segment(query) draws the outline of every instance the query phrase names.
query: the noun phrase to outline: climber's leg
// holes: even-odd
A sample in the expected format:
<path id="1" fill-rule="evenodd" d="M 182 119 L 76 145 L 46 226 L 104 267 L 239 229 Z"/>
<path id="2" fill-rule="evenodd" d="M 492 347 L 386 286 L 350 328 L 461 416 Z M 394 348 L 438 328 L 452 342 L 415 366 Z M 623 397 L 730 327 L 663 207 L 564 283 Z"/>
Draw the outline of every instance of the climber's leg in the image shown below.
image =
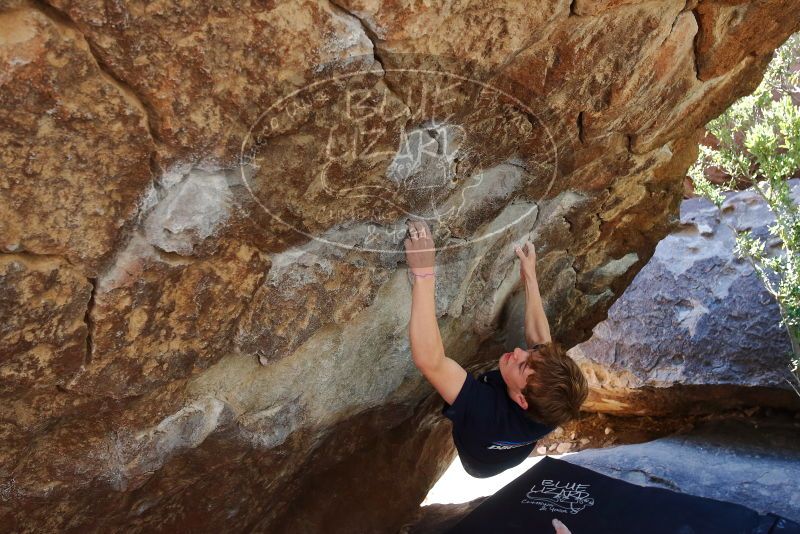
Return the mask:
<path id="1" fill-rule="evenodd" d="M 491 471 L 485 470 L 480 466 L 476 465 L 472 463 L 465 457 L 459 456 L 462 466 L 467 473 L 471 476 L 475 478 L 487 478 L 496 474 L 497 474 L 496 469 Z"/>

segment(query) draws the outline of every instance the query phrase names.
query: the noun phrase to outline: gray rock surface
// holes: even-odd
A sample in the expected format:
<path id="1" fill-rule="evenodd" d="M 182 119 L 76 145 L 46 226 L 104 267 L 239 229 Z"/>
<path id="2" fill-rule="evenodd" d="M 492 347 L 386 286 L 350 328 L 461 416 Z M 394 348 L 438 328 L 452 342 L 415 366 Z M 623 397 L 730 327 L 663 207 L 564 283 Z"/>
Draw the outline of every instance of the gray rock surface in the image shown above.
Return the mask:
<path id="1" fill-rule="evenodd" d="M 653 257 L 609 310 L 607 319 L 596 326 L 590 339 L 572 348 L 569 354 L 583 366 L 594 391 L 587 406 L 599 410 L 642 413 L 662 409 L 670 404 L 661 396 L 637 396 L 636 392 L 649 388 L 668 388 L 672 386 L 732 386 L 786 390 L 786 397 L 767 390 L 761 399 L 768 404 L 795 401 L 788 391 L 788 354 L 791 350 L 788 334 L 781 324 L 778 304 L 759 279 L 748 261 L 735 256 L 735 230 L 751 229 L 760 239 L 769 240 L 768 226 L 775 221 L 763 200 L 752 190 L 727 194 L 721 222 L 717 209 L 705 198 L 691 198 L 681 202 L 679 227 L 659 243 Z M 726 390 L 708 389 L 694 400 L 718 397 Z M 774 238 L 767 245 L 771 254 L 780 253 L 780 242 Z M 792 180 L 795 197 L 800 196 L 800 180 Z M 759 402 L 759 397 L 750 390 L 751 401 Z"/>
<path id="2" fill-rule="evenodd" d="M 741 504 L 762 513 L 770 512 L 800 522 L 800 424 L 766 427 L 740 422 L 727 422 L 700 428 L 686 435 L 678 435 L 660 439 L 647 443 L 584 451 L 562 458 L 572 463 L 640 485 L 661 487 L 684 493 Z"/>

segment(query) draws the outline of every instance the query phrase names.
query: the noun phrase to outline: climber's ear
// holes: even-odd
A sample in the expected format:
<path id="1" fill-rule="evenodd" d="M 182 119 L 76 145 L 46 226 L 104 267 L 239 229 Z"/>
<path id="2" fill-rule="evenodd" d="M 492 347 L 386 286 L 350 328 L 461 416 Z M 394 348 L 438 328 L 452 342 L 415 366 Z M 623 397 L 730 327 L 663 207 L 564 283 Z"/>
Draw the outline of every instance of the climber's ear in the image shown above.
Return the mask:
<path id="1" fill-rule="evenodd" d="M 525 397 L 522 393 L 516 393 L 512 396 L 512 400 L 514 400 L 523 410 L 527 410 L 528 409 L 528 405 L 527 401 Z"/>

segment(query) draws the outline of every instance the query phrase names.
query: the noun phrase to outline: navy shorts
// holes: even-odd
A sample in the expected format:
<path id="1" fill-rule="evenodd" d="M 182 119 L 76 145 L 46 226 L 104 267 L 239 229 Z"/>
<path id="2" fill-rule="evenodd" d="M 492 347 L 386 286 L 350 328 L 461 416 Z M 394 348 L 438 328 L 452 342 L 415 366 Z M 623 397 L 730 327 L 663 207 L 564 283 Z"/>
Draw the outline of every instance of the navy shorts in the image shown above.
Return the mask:
<path id="1" fill-rule="evenodd" d="M 494 466 L 478 463 L 473 461 L 467 457 L 459 454 L 459 458 L 464 469 L 470 476 L 477 478 L 487 478 L 498 474 L 505 470 L 498 466 Z"/>

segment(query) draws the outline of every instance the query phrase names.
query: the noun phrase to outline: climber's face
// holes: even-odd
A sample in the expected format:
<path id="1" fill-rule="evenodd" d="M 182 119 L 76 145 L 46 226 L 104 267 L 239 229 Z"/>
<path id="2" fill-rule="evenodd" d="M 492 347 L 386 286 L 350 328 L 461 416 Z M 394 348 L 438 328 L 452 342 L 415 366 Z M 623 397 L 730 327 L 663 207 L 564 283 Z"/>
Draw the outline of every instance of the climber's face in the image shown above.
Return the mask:
<path id="1" fill-rule="evenodd" d="M 499 369 L 502 377 L 506 384 L 509 396 L 513 400 L 524 409 L 527 409 L 528 405 L 522 391 L 527 385 L 528 377 L 534 373 L 533 369 L 527 364 L 535 350 L 527 350 L 515 347 L 514 351 L 503 354 L 499 360 Z"/>

